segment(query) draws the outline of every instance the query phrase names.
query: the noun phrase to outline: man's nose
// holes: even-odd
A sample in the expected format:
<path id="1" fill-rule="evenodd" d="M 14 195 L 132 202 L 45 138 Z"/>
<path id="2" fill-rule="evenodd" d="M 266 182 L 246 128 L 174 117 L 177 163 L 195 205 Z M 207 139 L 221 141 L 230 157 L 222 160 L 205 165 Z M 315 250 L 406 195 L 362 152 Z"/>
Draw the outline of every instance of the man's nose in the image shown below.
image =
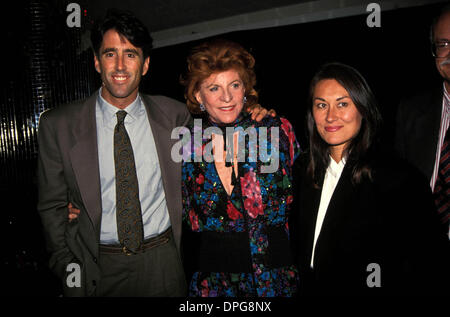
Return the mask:
<path id="1" fill-rule="evenodd" d="M 126 66 L 125 65 L 124 59 L 124 55 L 120 55 L 120 53 L 117 57 L 116 64 L 116 69 L 117 71 L 121 71 L 125 70 Z"/>

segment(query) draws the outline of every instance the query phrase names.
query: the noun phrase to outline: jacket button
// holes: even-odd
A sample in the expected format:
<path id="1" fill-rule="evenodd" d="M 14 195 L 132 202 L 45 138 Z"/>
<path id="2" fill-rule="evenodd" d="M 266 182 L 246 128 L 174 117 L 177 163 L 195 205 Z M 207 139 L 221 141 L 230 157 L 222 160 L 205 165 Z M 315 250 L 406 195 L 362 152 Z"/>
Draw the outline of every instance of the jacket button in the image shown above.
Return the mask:
<path id="1" fill-rule="evenodd" d="M 96 284 L 96 280 L 92 280 L 92 284 L 95 288 Z"/>
<path id="2" fill-rule="evenodd" d="M 97 263 L 97 258 L 94 257 L 93 259 L 94 263 Z"/>

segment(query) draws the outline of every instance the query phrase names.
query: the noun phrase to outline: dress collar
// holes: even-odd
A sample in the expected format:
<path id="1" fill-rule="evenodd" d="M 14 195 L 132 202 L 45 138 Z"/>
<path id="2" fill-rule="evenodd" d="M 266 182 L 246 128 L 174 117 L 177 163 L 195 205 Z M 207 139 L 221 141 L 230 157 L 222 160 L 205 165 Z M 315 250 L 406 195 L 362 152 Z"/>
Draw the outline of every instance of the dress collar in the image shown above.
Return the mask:
<path id="1" fill-rule="evenodd" d="M 339 163 L 336 163 L 332 157 L 330 155 L 330 163 L 327 169 L 327 172 L 331 174 L 334 178 L 338 177 L 342 172 L 345 166 L 346 160 L 344 157 L 341 159 Z"/>

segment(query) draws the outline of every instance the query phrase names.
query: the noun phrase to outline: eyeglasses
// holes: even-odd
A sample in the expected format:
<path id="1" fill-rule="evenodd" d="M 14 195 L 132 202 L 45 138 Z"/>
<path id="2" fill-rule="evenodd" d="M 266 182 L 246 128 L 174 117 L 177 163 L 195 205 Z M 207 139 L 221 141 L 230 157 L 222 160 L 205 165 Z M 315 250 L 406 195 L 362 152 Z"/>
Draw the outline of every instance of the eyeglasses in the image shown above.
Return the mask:
<path id="1" fill-rule="evenodd" d="M 432 53 L 434 57 L 439 58 L 447 56 L 450 50 L 450 42 L 448 41 L 440 41 L 436 42 L 433 42 L 432 45 Z"/>

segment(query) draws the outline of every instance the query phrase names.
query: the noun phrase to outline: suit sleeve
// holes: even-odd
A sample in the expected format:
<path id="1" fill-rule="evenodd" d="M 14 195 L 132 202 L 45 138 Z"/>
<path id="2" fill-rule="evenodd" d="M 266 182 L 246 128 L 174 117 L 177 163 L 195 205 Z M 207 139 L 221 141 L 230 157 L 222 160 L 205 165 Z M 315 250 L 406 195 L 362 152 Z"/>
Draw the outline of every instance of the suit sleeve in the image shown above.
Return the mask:
<path id="1" fill-rule="evenodd" d="M 50 267 L 55 274 L 61 278 L 65 276 L 66 272 L 66 268 L 69 263 L 74 262 L 74 256 L 67 247 L 65 236 L 68 225 L 68 211 L 67 206 L 68 202 L 67 191 L 68 186 L 65 181 L 63 165 L 60 149 L 58 145 L 56 132 L 49 117 L 44 113 L 40 119 L 38 133 L 39 154 L 38 155 L 38 211 L 40 215 L 47 244 L 47 248 L 50 253 L 50 259 L 49 263 Z"/>
<path id="2" fill-rule="evenodd" d="M 187 106 L 184 106 L 184 111 L 182 113 L 180 120 L 181 126 L 190 126 L 192 124 L 193 120 L 193 119 L 190 113 L 187 108 Z"/>
<path id="3" fill-rule="evenodd" d="M 411 252 L 414 256 L 414 264 L 418 273 L 413 275 L 417 278 L 416 284 L 423 286 L 423 289 L 428 289 L 428 294 L 441 295 L 450 295 L 450 291 L 448 287 L 450 283 L 450 242 L 440 225 L 439 219 L 429 185 L 425 178 L 419 182 L 419 177 L 422 175 L 418 175 L 408 183 L 415 187 L 409 191 L 407 199 L 410 199 L 410 209 L 413 213 L 408 226 L 410 231 L 414 233 L 414 241 L 411 245 Z"/>
<path id="4" fill-rule="evenodd" d="M 397 225 L 394 229 L 398 234 L 398 241 L 401 241 L 398 248 L 398 253 L 402 255 L 404 260 L 403 267 L 407 273 L 404 284 L 408 286 L 409 291 L 415 290 L 421 293 L 425 292 L 428 294 L 440 295 L 449 294 L 448 285 L 450 282 L 450 274 L 448 270 L 450 266 L 450 243 L 439 226 L 439 222 L 432 195 L 427 180 L 420 174 L 410 168 L 407 173 L 395 194 L 399 211 L 394 221 Z"/>

